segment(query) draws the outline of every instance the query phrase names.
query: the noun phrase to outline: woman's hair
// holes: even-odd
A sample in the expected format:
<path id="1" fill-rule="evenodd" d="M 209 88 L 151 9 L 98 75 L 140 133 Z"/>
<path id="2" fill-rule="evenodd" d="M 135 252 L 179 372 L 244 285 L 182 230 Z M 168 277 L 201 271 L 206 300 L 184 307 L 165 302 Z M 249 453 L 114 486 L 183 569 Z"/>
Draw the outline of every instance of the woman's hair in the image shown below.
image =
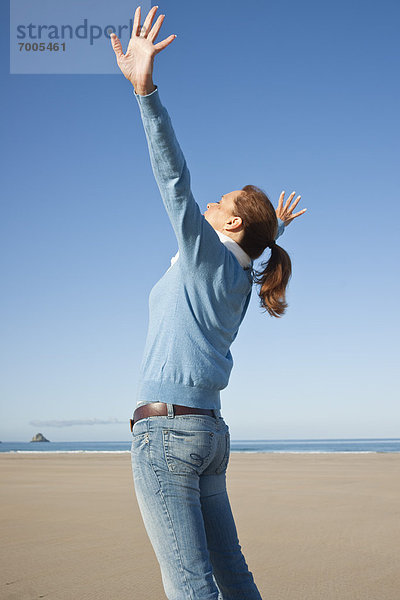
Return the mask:
<path id="1" fill-rule="evenodd" d="M 266 247 L 275 240 L 278 228 L 278 223 L 274 207 L 265 193 L 258 187 L 251 185 L 247 185 L 242 188 L 241 193 L 234 201 L 236 210 L 234 215 L 242 217 L 244 229 L 244 236 L 239 244 L 252 260 L 261 256 Z M 285 292 L 292 273 L 290 256 L 283 248 L 275 244 L 271 249 L 271 254 L 268 260 L 261 263 L 261 271 L 252 270 L 253 283 L 260 284 L 258 292 L 260 299 L 260 306 L 266 310 L 271 316 L 278 317 L 284 314 L 287 307 Z"/>

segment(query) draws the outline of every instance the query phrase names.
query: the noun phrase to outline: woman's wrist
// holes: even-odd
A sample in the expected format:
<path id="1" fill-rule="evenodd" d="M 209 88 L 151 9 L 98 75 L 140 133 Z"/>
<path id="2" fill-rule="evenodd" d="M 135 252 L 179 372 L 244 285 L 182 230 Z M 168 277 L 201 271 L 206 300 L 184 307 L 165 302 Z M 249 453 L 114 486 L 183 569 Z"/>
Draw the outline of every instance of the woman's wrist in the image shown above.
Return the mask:
<path id="1" fill-rule="evenodd" d="M 156 87 L 153 82 L 152 77 L 151 75 L 143 79 L 136 79 L 132 83 L 136 94 L 141 95 L 147 95 L 154 91 Z"/>

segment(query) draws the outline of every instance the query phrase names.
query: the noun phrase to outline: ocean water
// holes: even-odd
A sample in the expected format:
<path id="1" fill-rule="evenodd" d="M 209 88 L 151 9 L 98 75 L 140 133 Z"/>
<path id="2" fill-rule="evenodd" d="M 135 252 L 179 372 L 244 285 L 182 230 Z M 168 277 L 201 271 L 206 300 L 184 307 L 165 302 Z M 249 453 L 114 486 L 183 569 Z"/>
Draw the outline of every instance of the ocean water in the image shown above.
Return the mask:
<path id="1" fill-rule="evenodd" d="M 254 440 L 231 440 L 231 452 L 262 453 L 377 453 L 400 452 L 400 438 L 387 438 L 379 439 L 322 439 Z M 35 452 L 46 453 L 130 453 L 131 441 L 124 442 L 0 442 L 0 452 L 11 453 L 31 453 Z"/>

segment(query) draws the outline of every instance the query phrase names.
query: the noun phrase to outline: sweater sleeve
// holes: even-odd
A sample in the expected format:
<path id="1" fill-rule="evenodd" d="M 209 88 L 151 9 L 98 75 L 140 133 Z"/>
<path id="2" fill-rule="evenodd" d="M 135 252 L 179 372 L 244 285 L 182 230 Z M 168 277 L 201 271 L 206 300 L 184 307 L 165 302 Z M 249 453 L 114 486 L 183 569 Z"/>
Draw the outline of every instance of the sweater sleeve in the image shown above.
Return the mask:
<path id="1" fill-rule="evenodd" d="M 276 240 L 284 233 L 285 225 L 284 227 L 284 222 L 279 218 L 277 218 L 278 222 L 278 231 L 275 240 Z"/>
<path id="2" fill-rule="evenodd" d="M 133 90 L 139 105 L 145 133 L 147 140 L 152 168 L 164 205 L 174 230 L 178 243 L 181 258 L 189 267 L 214 264 L 220 264 L 223 260 L 225 249 L 215 231 L 202 214 L 192 194 L 190 184 L 190 174 L 183 154 L 175 135 L 169 115 L 160 100 L 157 85 L 155 90 L 146 96 L 139 95 Z"/>

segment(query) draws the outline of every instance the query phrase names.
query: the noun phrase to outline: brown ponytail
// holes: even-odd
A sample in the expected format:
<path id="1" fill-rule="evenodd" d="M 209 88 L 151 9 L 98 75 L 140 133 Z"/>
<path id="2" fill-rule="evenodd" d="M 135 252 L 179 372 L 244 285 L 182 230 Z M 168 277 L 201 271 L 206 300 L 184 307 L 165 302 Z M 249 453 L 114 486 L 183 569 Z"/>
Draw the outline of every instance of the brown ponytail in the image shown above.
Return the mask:
<path id="1" fill-rule="evenodd" d="M 278 223 L 275 210 L 267 195 L 258 187 L 251 185 L 247 185 L 242 188 L 242 193 L 235 198 L 235 214 L 242 218 L 244 229 L 244 236 L 239 244 L 252 260 L 259 258 L 263 252 L 276 238 L 278 227 Z M 260 285 L 258 292 L 260 300 L 260 306 L 266 310 L 270 316 L 279 317 L 284 314 L 288 306 L 285 296 L 286 288 L 292 273 L 290 256 L 280 245 L 273 244 L 270 257 L 267 261 L 262 262 L 260 271 L 253 270 L 253 282 Z"/>

